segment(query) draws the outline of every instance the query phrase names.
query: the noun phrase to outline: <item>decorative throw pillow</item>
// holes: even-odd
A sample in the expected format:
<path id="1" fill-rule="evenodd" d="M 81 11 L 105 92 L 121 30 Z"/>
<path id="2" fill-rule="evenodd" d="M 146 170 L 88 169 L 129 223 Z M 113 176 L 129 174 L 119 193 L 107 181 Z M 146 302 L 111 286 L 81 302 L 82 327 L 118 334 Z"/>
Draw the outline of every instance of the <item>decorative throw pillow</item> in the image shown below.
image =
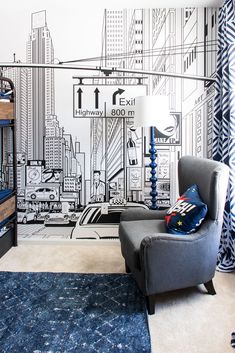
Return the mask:
<path id="1" fill-rule="evenodd" d="M 194 184 L 181 196 L 177 200 L 175 204 L 169 209 L 165 217 L 167 232 L 173 234 L 179 234 L 181 235 L 193 233 L 197 230 L 204 219 L 207 213 L 207 206 L 201 199 L 198 190 L 198 185 Z"/>

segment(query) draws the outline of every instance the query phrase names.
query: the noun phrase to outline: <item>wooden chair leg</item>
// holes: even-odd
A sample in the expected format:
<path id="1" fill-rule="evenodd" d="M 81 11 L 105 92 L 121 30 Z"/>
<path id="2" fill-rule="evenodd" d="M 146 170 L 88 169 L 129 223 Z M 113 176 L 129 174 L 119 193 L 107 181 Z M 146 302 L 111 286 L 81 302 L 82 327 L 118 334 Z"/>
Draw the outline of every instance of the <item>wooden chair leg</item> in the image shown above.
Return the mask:
<path id="1" fill-rule="evenodd" d="M 210 295 L 215 295 L 216 293 L 212 280 L 208 281 L 210 282 L 204 283 L 204 285 Z"/>
<path id="2" fill-rule="evenodd" d="M 131 271 L 127 264 L 126 260 L 125 263 L 125 267 L 126 273 L 131 273 Z"/>
<path id="3" fill-rule="evenodd" d="M 146 296 L 146 302 L 148 314 L 151 315 L 155 313 L 155 296 L 153 295 L 148 295 L 150 296 Z"/>

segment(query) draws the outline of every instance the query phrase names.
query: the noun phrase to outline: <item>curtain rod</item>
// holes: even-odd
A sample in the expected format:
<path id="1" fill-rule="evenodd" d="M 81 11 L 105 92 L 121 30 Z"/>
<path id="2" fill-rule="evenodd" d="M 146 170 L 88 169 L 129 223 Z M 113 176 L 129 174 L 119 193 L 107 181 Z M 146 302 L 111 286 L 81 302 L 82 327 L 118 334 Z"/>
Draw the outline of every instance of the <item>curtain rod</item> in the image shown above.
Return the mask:
<path id="1" fill-rule="evenodd" d="M 128 69 L 111 68 L 98 66 L 79 66 L 75 65 L 53 64 L 38 64 L 16 63 L 10 63 L 0 62 L 0 67 L 3 68 L 41 68 L 48 69 L 46 68 L 57 69 L 70 69 L 75 70 L 96 71 L 103 72 L 105 76 L 109 76 L 113 73 L 130 73 L 142 75 L 159 76 L 187 79 L 203 81 L 207 81 L 213 83 L 216 79 L 212 77 L 199 76 L 193 75 L 189 75 L 174 73 L 161 72 L 153 71 L 138 70 Z M 124 76 L 119 78 L 125 78 Z M 112 78 L 112 76 L 109 77 Z"/>

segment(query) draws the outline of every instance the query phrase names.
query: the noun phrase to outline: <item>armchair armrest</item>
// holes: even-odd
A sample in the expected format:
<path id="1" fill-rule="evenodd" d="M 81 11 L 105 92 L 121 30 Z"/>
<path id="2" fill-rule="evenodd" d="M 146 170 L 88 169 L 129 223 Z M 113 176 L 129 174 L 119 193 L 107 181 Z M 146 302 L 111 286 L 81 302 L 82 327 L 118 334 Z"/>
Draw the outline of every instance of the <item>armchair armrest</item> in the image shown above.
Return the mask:
<path id="1" fill-rule="evenodd" d="M 140 248 L 140 259 L 141 267 L 145 273 L 145 283 L 147 294 L 159 293 L 170 290 L 174 290 L 178 288 L 190 287 L 200 283 L 205 283 L 213 278 L 215 269 L 219 244 L 220 234 L 218 231 L 218 225 L 216 221 L 207 220 L 202 225 L 198 232 L 190 235 L 174 235 L 166 233 L 157 234 L 152 237 L 146 237 L 142 240 Z"/>
<path id="2" fill-rule="evenodd" d="M 120 221 L 128 221 L 139 220 L 143 220 L 160 219 L 158 220 L 164 219 L 164 217 L 166 214 L 167 210 L 149 210 L 138 207 L 132 207 L 134 208 L 130 208 L 122 212 L 121 216 Z"/>

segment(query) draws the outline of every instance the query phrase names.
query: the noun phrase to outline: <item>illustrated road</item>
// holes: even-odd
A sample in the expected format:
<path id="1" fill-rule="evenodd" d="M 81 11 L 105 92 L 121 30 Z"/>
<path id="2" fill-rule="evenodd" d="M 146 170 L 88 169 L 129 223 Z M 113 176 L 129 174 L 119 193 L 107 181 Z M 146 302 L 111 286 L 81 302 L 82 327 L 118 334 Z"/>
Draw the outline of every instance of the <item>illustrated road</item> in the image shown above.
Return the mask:
<path id="1" fill-rule="evenodd" d="M 33 223 L 31 224 L 18 224 L 18 238 L 19 240 L 24 239 L 70 239 L 71 233 L 74 227 L 66 226 L 55 226 L 45 227 L 44 224 L 39 224 Z"/>

